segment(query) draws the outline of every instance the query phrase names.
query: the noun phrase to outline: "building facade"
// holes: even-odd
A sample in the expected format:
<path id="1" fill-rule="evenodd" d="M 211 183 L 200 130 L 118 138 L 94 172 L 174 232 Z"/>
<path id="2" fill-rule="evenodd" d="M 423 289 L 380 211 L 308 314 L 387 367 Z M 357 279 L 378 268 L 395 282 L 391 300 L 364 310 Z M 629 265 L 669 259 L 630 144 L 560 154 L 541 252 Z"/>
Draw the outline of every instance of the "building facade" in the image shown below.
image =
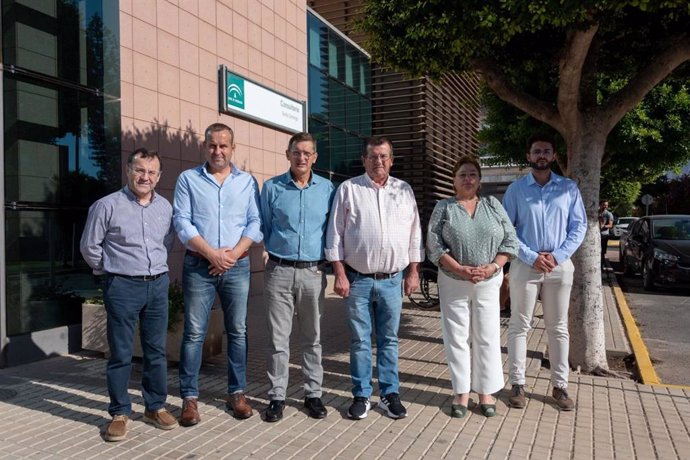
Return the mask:
<path id="1" fill-rule="evenodd" d="M 372 65 L 360 39 L 351 30 L 357 2 L 286 0 L 2 0 L 2 56 L 0 67 L 3 103 L 2 118 L 3 159 L 0 163 L 2 186 L 0 281 L 0 368 L 80 349 L 81 301 L 98 293 L 98 286 L 79 253 L 78 245 L 88 208 L 95 200 L 123 186 L 125 158 L 138 146 L 158 151 L 163 158 L 163 173 L 157 191 L 171 200 L 178 173 L 205 161 L 200 147 L 205 127 L 217 121 L 233 127 L 237 147 L 233 163 L 256 176 L 259 183 L 289 168 L 284 153 L 291 132 L 253 118 L 221 112 L 219 69 L 223 67 L 272 93 L 305 103 L 305 124 L 318 140 L 317 172 L 338 183 L 363 171 L 360 158 L 363 140 L 372 134 L 388 135 L 396 145 L 394 173 L 414 186 L 424 216 L 429 214 L 437 198 L 451 193 L 450 167 L 458 155 L 475 151 L 478 120 L 475 78 L 451 76 L 441 84 L 421 79 L 410 80 Z M 252 249 L 252 291 L 257 293 L 262 283 L 261 245 Z M 173 278 L 180 278 L 183 248 L 178 242 L 169 259 Z"/>

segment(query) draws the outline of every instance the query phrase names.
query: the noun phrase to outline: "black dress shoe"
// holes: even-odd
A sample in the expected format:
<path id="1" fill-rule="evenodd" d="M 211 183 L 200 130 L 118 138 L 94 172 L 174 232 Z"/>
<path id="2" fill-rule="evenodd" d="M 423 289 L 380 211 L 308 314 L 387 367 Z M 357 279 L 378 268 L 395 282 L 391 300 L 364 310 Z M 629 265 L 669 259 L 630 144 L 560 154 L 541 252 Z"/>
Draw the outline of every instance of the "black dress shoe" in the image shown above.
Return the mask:
<path id="1" fill-rule="evenodd" d="M 265 412 L 265 422 L 276 422 L 283 418 L 283 411 L 285 403 L 284 400 L 272 400 L 269 405 Z"/>
<path id="2" fill-rule="evenodd" d="M 321 400 L 321 398 L 317 397 L 311 398 L 306 398 L 304 403 L 310 417 L 317 419 L 321 419 L 327 417 L 327 411 Z"/>

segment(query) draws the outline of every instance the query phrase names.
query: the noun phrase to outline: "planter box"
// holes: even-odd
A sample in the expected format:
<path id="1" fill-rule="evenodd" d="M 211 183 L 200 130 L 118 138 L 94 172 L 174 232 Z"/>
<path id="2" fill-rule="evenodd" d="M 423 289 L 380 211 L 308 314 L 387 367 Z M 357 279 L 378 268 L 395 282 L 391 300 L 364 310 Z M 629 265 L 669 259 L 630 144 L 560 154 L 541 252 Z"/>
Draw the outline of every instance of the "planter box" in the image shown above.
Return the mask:
<path id="1" fill-rule="evenodd" d="M 107 316 L 103 305 L 93 304 L 82 304 L 82 348 L 86 350 L 98 351 L 107 354 L 109 353 L 106 329 Z M 222 352 L 222 347 L 224 331 L 222 310 L 212 309 L 209 321 L 209 327 L 203 347 L 202 359 L 206 360 Z M 179 362 L 183 328 L 182 319 L 177 323 L 174 331 L 168 331 L 166 349 L 167 361 Z M 143 357 L 139 336 L 138 327 L 135 333 L 133 352 L 134 357 Z"/>

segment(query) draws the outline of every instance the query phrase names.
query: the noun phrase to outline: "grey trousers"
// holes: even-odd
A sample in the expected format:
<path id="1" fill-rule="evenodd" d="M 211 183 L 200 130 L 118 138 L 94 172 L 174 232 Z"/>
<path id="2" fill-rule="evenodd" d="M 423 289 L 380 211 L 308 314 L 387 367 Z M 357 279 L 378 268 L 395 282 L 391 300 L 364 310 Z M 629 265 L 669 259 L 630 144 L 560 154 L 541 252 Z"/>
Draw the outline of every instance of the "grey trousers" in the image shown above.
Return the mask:
<path id="1" fill-rule="evenodd" d="M 297 318 L 302 354 L 302 370 L 304 377 L 304 390 L 306 398 L 321 397 L 321 387 L 323 379 L 322 350 L 320 339 L 320 321 L 326 283 L 325 273 L 316 266 L 308 268 L 294 268 L 286 266 L 280 266 L 269 260 L 266 266 L 264 281 L 264 299 L 268 332 L 268 354 L 267 371 L 271 386 L 268 395 L 270 400 L 285 400 L 288 382 L 290 346 L 289 341 L 292 328 L 293 317 Z"/>

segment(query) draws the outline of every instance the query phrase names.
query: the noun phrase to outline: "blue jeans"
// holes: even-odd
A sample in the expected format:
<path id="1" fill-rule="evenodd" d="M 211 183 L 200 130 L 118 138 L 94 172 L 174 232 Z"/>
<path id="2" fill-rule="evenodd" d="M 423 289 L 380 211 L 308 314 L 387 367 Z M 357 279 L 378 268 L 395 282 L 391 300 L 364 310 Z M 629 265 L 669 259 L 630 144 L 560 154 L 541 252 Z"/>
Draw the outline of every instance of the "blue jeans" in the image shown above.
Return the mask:
<path id="1" fill-rule="evenodd" d="M 182 398 L 199 396 L 198 379 L 202 358 L 202 349 L 208 327 L 209 316 L 217 294 L 219 295 L 224 316 L 224 325 L 227 337 L 228 389 L 229 394 L 245 390 L 246 384 L 247 338 L 246 317 L 250 278 L 250 263 L 248 257 L 238 260 L 235 266 L 220 276 L 213 276 L 208 273 L 209 267 L 208 261 L 189 255 L 185 255 L 183 273 L 183 287 L 185 308 L 184 319 L 184 329 L 179 366 L 180 390 Z"/>
<path id="2" fill-rule="evenodd" d="M 142 391 L 146 410 L 155 411 L 164 406 L 167 395 L 167 370 L 166 349 L 169 276 L 166 274 L 153 281 L 134 280 L 119 276 L 110 275 L 106 276 L 104 286 L 104 301 L 107 314 L 107 337 L 111 355 L 107 364 L 106 376 L 110 402 L 108 410 L 111 416 L 118 415 L 131 415 L 131 404 L 128 392 L 128 384 L 131 372 L 134 332 L 138 320 L 140 324 L 140 336 L 143 353 Z"/>
<path id="3" fill-rule="evenodd" d="M 400 322 L 402 303 L 402 273 L 398 273 L 395 277 L 385 280 L 376 280 L 348 271 L 347 275 L 351 284 L 349 296 L 345 300 L 351 334 L 350 369 L 353 385 L 352 393 L 356 397 L 370 397 L 372 393 L 372 325 L 376 334 L 378 383 L 381 396 L 399 392 L 398 361 L 398 331 Z"/>

